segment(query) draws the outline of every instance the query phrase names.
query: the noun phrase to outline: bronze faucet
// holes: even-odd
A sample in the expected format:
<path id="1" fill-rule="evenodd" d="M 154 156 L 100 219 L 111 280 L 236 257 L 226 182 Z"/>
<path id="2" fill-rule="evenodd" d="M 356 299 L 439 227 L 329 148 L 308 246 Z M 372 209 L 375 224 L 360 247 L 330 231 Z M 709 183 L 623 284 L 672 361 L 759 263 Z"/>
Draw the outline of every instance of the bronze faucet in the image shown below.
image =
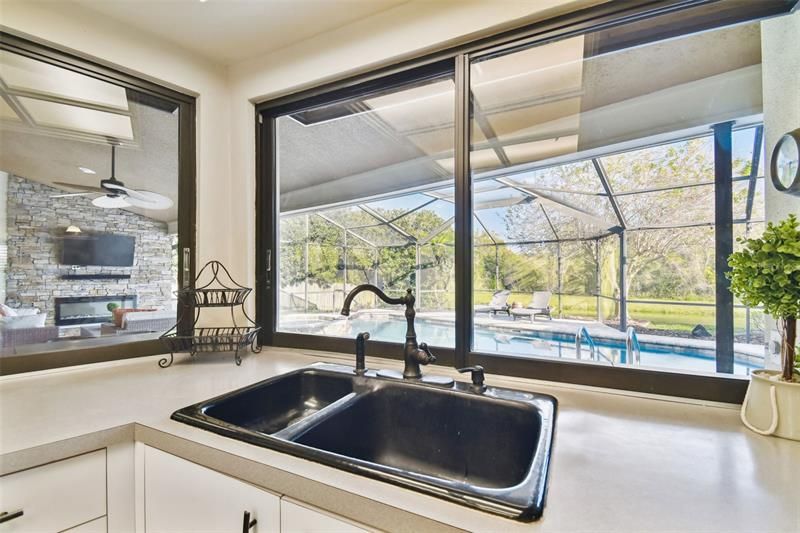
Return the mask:
<path id="1" fill-rule="evenodd" d="M 404 348 L 404 368 L 403 379 L 420 379 L 422 375 L 419 364 L 425 365 L 436 362 L 436 358 L 430 351 L 426 343 L 418 344 L 414 325 L 415 315 L 414 303 L 416 299 L 409 288 L 403 297 L 393 298 L 388 296 L 376 286 L 369 284 L 363 284 L 355 287 L 345 298 L 341 314 L 349 317 L 351 303 L 355 296 L 364 291 L 374 292 L 382 301 L 390 305 L 406 305 L 405 315 L 407 324 L 406 338 Z"/>

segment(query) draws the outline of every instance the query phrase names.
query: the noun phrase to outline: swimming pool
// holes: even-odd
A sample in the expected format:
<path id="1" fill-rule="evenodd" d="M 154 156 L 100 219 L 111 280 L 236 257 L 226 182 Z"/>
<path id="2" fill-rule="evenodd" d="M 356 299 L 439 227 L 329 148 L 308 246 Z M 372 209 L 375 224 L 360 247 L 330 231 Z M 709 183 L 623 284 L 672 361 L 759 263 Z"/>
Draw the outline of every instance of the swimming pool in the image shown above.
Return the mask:
<path id="1" fill-rule="evenodd" d="M 473 339 L 475 351 L 494 352 L 517 357 L 547 357 L 569 359 L 576 359 L 575 340 L 574 334 L 533 331 L 503 331 L 476 324 Z M 320 323 L 301 322 L 292 325 L 282 324 L 281 330 L 354 338 L 359 332 L 369 331 L 371 340 L 398 342 L 405 337 L 406 321 L 398 317 L 367 316 L 331 321 L 320 331 Z M 715 372 L 715 357 L 713 352 L 687 347 L 641 343 L 641 366 L 705 372 Z M 453 347 L 455 343 L 455 331 L 451 324 L 417 318 L 415 326 L 419 340 L 433 346 Z M 599 361 L 616 365 L 623 364 L 627 359 L 624 342 L 604 339 L 594 339 L 599 351 Z M 744 359 L 735 359 L 734 364 L 734 374 L 749 375 L 750 370 L 762 367 Z M 589 360 L 589 347 L 584 344 L 582 358 Z"/>

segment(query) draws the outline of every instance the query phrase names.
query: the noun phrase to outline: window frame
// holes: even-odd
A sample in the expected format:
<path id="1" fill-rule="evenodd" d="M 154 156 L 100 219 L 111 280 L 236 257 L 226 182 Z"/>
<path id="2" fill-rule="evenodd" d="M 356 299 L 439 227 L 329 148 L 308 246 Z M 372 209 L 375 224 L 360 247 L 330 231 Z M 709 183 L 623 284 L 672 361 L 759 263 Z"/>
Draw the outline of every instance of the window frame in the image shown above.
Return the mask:
<path id="1" fill-rule="evenodd" d="M 660 15 L 673 14 L 679 17 L 689 8 L 697 11 L 688 21 L 661 29 L 658 39 L 784 14 L 794 9 L 798 0 L 773 0 L 761 4 L 705 0 L 662 0 L 644 2 L 622 1 L 595 6 L 414 58 L 407 59 L 274 99 L 258 102 L 255 106 L 256 164 L 256 319 L 263 327 L 260 339 L 263 345 L 352 353 L 354 340 L 335 337 L 276 332 L 279 288 L 277 256 L 279 207 L 278 203 L 275 122 L 278 117 L 298 110 L 349 98 L 378 88 L 385 89 L 407 82 L 415 72 L 451 60 L 455 70 L 455 238 L 456 341 L 454 349 L 437 348 L 438 364 L 459 368 L 479 363 L 492 373 L 601 387 L 730 403 L 742 403 L 749 379 L 744 377 L 589 364 L 584 362 L 512 357 L 475 351 L 470 348 L 473 330 L 472 295 L 472 178 L 469 166 L 470 94 L 470 63 L 473 58 L 484 58 L 603 29 L 637 22 Z M 718 255 L 733 246 L 730 231 L 732 220 L 722 214 L 716 240 Z M 394 359 L 402 359 L 402 343 L 370 342 L 370 352 Z M 723 303 L 730 311 L 729 331 L 733 328 L 732 297 Z M 723 164 L 716 172 L 718 180 L 724 178 L 725 169 Z M 731 198 L 719 197 L 723 211 Z M 720 273 L 717 277 L 718 292 L 725 281 Z M 717 313 L 717 321 L 726 320 Z"/>
<path id="2" fill-rule="evenodd" d="M 0 31 L 0 49 L 78 73 L 96 79 L 172 102 L 178 106 L 179 113 L 178 130 L 178 194 L 180 205 L 178 213 L 178 287 L 193 287 L 195 274 L 194 255 L 196 248 L 196 98 L 191 95 L 169 88 L 117 68 L 96 58 L 85 57 L 18 35 L 7 28 Z M 63 348 L 56 347 L 18 355 L 13 354 L 0 357 L 0 376 L 77 365 L 162 354 L 165 346 L 157 339 L 146 339 L 108 345 L 102 344 Z M 180 329 L 191 328 L 191 313 L 183 313 Z M 176 321 L 182 316 L 178 311 Z M 190 257 L 188 263 L 184 260 L 186 256 Z"/>

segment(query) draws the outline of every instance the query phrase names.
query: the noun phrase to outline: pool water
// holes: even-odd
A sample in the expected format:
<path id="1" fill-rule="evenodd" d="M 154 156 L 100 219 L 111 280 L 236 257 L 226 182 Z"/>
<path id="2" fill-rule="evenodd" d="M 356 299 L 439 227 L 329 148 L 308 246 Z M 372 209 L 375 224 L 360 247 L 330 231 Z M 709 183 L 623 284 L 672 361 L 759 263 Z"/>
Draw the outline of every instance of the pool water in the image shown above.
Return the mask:
<path id="1" fill-rule="evenodd" d="M 495 352 L 518 357 L 544 357 L 576 359 L 575 337 L 567 333 L 498 331 L 476 324 L 473 339 L 475 351 Z M 704 372 L 715 372 L 715 358 L 713 352 L 683 347 L 641 343 L 641 366 Z M 321 334 L 354 338 L 359 332 L 369 331 L 371 340 L 398 342 L 405 337 L 406 325 L 405 320 L 389 317 L 376 318 L 376 316 L 333 321 Z M 427 342 L 431 346 L 455 347 L 455 330 L 451 325 L 418 318 L 415 325 L 419 342 Z M 624 342 L 594 338 L 599 353 L 598 360 L 604 363 L 623 364 L 628 360 Z M 757 364 L 744 360 L 734 360 L 734 374 L 749 375 L 751 369 L 762 368 Z M 581 359 L 590 360 L 589 346 L 584 342 Z M 295 328 L 280 328 L 285 331 Z"/>

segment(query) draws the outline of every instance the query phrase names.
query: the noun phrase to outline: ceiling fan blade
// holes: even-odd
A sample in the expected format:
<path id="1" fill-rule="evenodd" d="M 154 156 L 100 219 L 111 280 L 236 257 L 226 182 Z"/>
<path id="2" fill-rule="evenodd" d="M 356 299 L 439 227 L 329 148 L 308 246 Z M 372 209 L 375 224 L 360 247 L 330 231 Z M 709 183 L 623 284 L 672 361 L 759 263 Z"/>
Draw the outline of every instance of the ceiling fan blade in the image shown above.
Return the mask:
<path id="1" fill-rule="evenodd" d="M 118 196 L 114 197 L 105 195 L 99 197 L 92 200 L 92 204 L 98 207 L 105 208 L 120 208 L 129 207 L 132 205 L 123 197 Z"/>
<path id="2" fill-rule="evenodd" d="M 103 186 L 107 189 L 118 191 L 126 196 L 126 200 L 133 206 L 154 210 L 168 209 L 173 206 L 173 201 L 168 197 L 151 191 L 141 190 L 137 190 L 126 187 L 117 183 L 110 183 L 106 182 Z"/>
<path id="3" fill-rule="evenodd" d="M 168 209 L 173 206 L 173 201 L 168 197 L 149 191 L 135 191 L 131 190 L 132 194 L 129 193 L 125 200 L 133 206 L 153 210 L 159 210 Z"/>
<path id="4" fill-rule="evenodd" d="M 88 191 L 100 193 L 105 193 L 105 191 L 98 187 L 84 185 L 66 182 L 54 181 L 53 184 L 58 186 L 70 188 L 75 189 L 81 189 L 88 192 Z"/>
<path id="5" fill-rule="evenodd" d="M 83 196 L 89 195 L 93 195 L 97 194 L 96 192 L 88 191 L 87 192 L 73 193 L 58 194 L 54 195 L 50 195 L 50 198 L 63 198 Z"/>

